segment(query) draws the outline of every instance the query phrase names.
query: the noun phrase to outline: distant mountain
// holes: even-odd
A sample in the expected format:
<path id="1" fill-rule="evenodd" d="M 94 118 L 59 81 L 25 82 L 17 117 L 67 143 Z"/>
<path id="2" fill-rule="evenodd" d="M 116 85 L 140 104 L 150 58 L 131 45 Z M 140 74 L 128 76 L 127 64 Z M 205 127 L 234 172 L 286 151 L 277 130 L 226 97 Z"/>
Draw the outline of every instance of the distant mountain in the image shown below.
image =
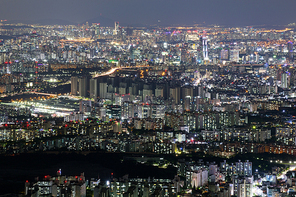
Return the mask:
<path id="1" fill-rule="evenodd" d="M 136 23 L 126 23 L 122 22 L 124 23 L 119 23 L 120 26 L 127 27 L 147 27 L 151 26 L 151 25 Z"/>
<path id="2" fill-rule="evenodd" d="M 156 27 L 177 26 L 186 26 L 189 24 L 176 24 L 176 21 L 173 23 L 169 21 L 163 21 L 152 24 L 134 23 L 123 21 L 120 19 L 112 19 L 101 16 L 100 16 L 93 18 L 83 21 L 80 23 L 65 20 L 61 19 L 46 19 L 26 20 L 21 20 L 23 19 L 15 20 L 10 20 L 4 23 L 8 24 L 17 23 L 29 24 L 50 25 L 73 25 L 84 24 L 88 22 L 90 26 L 93 23 L 99 23 L 103 27 L 114 27 L 114 23 L 115 21 L 119 21 L 119 25 L 123 27 Z M 206 24 L 202 24 L 200 25 L 206 26 Z M 192 23 L 193 26 L 196 23 Z"/>
<path id="3" fill-rule="evenodd" d="M 131 23 L 121 22 L 120 20 L 116 20 L 108 18 L 102 16 L 98 16 L 98 17 L 86 20 L 86 21 L 82 22 L 82 24 L 85 24 L 87 22 L 90 24 L 95 23 L 100 23 L 101 26 L 114 27 L 115 20 L 116 21 L 118 21 L 120 26 L 127 27 L 127 26 L 130 27 L 139 27 L 148 26 L 143 24 L 137 23 Z"/>
<path id="4" fill-rule="evenodd" d="M 113 28 L 115 20 L 108 18 L 106 18 L 102 16 L 98 16 L 98 17 L 90 19 L 87 20 L 81 23 L 81 24 L 85 24 L 87 21 L 89 24 L 96 23 L 100 23 L 101 26 L 107 26 L 111 27 L 112 26 Z"/>
<path id="5" fill-rule="evenodd" d="M 5 23 L 9 24 L 13 23 L 17 23 L 32 24 L 49 25 L 77 25 L 77 23 L 71 22 L 66 20 L 60 19 L 43 19 L 29 20 L 25 20 L 19 19 L 21 20 L 9 20 L 6 22 Z"/>
<path id="6" fill-rule="evenodd" d="M 19 19 L 15 20 L 8 20 L 5 22 L 1 22 L 4 24 L 14 24 L 18 23 L 29 24 L 33 24 L 35 23 L 31 20 L 26 20 Z"/>
<path id="7" fill-rule="evenodd" d="M 61 19 L 39 19 L 41 20 L 37 20 L 36 22 L 41 25 L 76 25 L 78 24 L 70 21 L 69 21 Z"/>

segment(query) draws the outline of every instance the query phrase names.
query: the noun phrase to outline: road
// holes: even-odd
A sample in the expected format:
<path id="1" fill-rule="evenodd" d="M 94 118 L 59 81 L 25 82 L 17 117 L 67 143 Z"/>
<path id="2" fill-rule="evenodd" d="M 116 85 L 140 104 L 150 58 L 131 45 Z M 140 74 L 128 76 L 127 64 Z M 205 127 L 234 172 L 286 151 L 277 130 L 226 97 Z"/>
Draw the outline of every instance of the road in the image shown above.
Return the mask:
<path id="1" fill-rule="evenodd" d="M 296 166 L 290 166 L 288 169 L 282 172 L 278 175 L 277 174 L 277 179 L 284 179 L 287 177 L 285 177 L 288 171 L 294 171 L 296 167 Z"/>
<path id="2" fill-rule="evenodd" d="M 110 75 L 114 73 L 115 71 L 125 69 L 140 68 L 149 67 L 149 65 L 142 65 L 140 66 L 123 67 L 118 67 L 112 68 L 109 70 L 103 73 L 94 75 L 95 76 L 91 76 L 94 78 L 98 78 L 97 77 Z M 4 97 L 18 95 L 31 93 L 32 94 L 37 94 L 49 96 L 57 96 L 57 94 L 52 94 L 40 92 L 30 91 L 26 92 L 19 93 L 9 94 L 11 95 L 5 94 L 0 96 L 1 97 L 3 98 Z M 61 85 L 67 84 L 71 81 L 68 81 L 64 83 Z"/>
<path id="3" fill-rule="evenodd" d="M 112 68 L 109 70 L 103 73 L 94 75 L 93 78 L 99 77 L 102 76 L 110 75 L 114 73 L 115 71 L 124 69 L 137 68 L 149 67 L 149 65 L 145 65 L 141 66 L 137 66 L 125 67 L 120 67 Z"/>

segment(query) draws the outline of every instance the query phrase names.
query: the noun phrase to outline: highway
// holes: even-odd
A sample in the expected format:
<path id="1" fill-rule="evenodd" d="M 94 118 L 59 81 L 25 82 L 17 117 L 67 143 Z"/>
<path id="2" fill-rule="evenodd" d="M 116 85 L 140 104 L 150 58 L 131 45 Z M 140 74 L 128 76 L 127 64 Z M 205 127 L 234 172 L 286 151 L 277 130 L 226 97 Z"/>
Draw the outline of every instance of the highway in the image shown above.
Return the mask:
<path id="1" fill-rule="evenodd" d="M 137 66 L 125 67 L 120 67 L 112 68 L 109 70 L 103 73 L 94 75 L 93 78 L 99 77 L 102 76 L 110 75 L 114 73 L 115 71 L 124 69 L 137 68 L 149 67 L 149 65 L 145 65 L 141 66 Z"/>
<path id="2" fill-rule="evenodd" d="M 110 75 L 114 73 L 114 72 L 118 70 L 127 69 L 140 68 L 149 67 L 149 65 L 142 65 L 140 66 L 123 67 L 118 67 L 112 68 L 107 71 L 103 73 L 97 74 L 92 76 L 93 78 L 97 78 L 97 77 Z M 43 92 L 27 91 L 29 92 L 25 92 L 10 94 L 4 94 L 0 96 L 1 97 L 3 98 L 4 97 L 18 95 L 31 93 L 32 94 L 37 94 L 49 96 L 57 96 L 57 94 L 43 93 Z M 67 82 L 62 84 L 62 85 L 67 84 L 71 81 L 67 81 Z"/>
<path id="3" fill-rule="evenodd" d="M 296 167 L 296 166 L 291 166 L 286 170 L 277 175 L 277 179 L 286 179 L 286 175 L 288 171 L 294 171 Z"/>

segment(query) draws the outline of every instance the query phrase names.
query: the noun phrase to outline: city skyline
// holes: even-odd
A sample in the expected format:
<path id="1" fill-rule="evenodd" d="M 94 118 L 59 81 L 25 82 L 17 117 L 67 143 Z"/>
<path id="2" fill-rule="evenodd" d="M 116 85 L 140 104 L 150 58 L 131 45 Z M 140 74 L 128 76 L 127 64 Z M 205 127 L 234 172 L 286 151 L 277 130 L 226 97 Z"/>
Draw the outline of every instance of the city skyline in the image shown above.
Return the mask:
<path id="1" fill-rule="evenodd" d="M 199 1 L 189 0 L 184 3 L 178 0 L 167 1 L 169 0 L 159 1 L 153 0 L 148 2 L 144 1 L 129 0 L 125 1 L 116 0 L 112 1 L 83 1 L 77 0 L 71 1 L 67 0 L 63 1 L 40 1 L 36 0 L 20 1 L 13 1 L 1 0 L 0 15 L 0 20 L 7 20 L 7 22 L 39 23 L 46 24 L 82 24 L 87 21 L 100 23 L 104 26 L 111 26 L 114 21 L 119 21 L 122 26 L 142 26 L 157 25 L 161 26 L 170 25 L 192 25 L 196 24 L 203 25 L 211 25 L 215 24 L 228 26 L 261 25 L 285 25 L 296 22 L 296 17 L 292 15 L 293 9 L 296 5 L 296 2 L 291 0 L 280 1 L 276 0 L 265 0 L 257 1 L 253 0 L 247 1 L 238 1 L 234 0 L 220 1 L 215 0 L 207 1 Z"/>

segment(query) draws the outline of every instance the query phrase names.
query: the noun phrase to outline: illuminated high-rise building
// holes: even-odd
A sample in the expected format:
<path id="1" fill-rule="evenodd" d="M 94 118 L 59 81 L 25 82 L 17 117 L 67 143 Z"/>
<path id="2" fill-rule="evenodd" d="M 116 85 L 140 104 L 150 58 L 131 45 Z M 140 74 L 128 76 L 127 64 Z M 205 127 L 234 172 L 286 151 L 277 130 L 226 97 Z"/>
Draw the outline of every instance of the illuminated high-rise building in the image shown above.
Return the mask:
<path id="1" fill-rule="evenodd" d="M 73 95 L 77 95 L 78 87 L 78 77 L 76 76 L 72 76 L 71 79 L 71 94 Z"/>
<path id="2" fill-rule="evenodd" d="M 106 98 L 107 96 L 107 87 L 108 87 L 107 83 L 105 83 L 101 82 L 100 84 L 99 82 L 99 97 L 102 98 Z"/>
<path id="3" fill-rule="evenodd" d="M 165 105 L 160 105 L 155 104 L 151 105 L 151 117 L 154 118 L 164 118 L 165 114 Z"/>
<path id="4" fill-rule="evenodd" d="M 169 93 L 170 97 L 170 98 L 174 99 L 174 100 L 177 105 L 180 101 L 180 87 L 170 87 L 170 95 Z"/>
<path id="5" fill-rule="evenodd" d="M 233 49 L 234 50 L 230 50 L 230 61 L 237 62 L 239 62 L 239 50 Z"/>
<path id="6" fill-rule="evenodd" d="M 249 160 L 244 161 L 246 162 L 241 162 L 240 159 L 237 163 L 236 161 L 236 174 L 242 176 L 252 176 L 252 162 L 249 162 Z"/>
<path id="7" fill-rule="evenodd" d="M 204 58 L 202 57 L 203 55 L 203 51 L 202 53 L 203 49 L 203 40 L 201 35 L 199 38 L 198 46 L 195 48 L 197 48 L 197 52 L 196 59 L 199 64 L 202 60 Z"/>
<path id="8" fill-rule="evenodd" d="M 94 99 L 96 102 L 96 100 L 98 96 L 98 84 L 97 79 L 92 78 L 91 80 L 90 78 L 90 98 Z"/>
<path id="9" fill-rule="evenodd" d="M 107 105 L 106 110 L 106 116 L 110 117 L 108 118 L 117 119 L 121 119 L 121 106 L 117 105 Z"/>
<path id="10" fill-rule="evenodd" d="M 156 89 L 155 90 L 155 97 L 164 97 L 164 89 L 161 85 L 157 85 Z"/>
<path id="11" fill-rule="evenodd" d="M 227 49 L 223 50 L 221 50 L 220 55 L 221 60 L 228 60 L 228 55 L 229 53 Z"/>
<path id="12" fill-rule="evenodd" d="M 134 105 L 133 103 L 129 101 L 125 101 L 124 103 L 123 101 L 122 110 L 122 118 L 125 119 L 133 118 L 134 116 Z"/>
<path id="13" fill-rule="evenodd" d="M 23 70 L 23 62 L 21 61 L 15 60 L 15 61 L 12 66 L 12 70 L 10 71 L 15 72 L 23 72 L 24 68 Z"/>
<path id="14" fill-rule="evenodd" d="M 207 41 L 206 31 L 203 31 L 202 42 L 203 40 L 203 55 L 204 61 L 208 61 L 209 60 L 208 56 L 208 52 Z"/>
<path id="15" fill-rule="evenodd" d="M 281 84 L 282 88 L 288 88 L 288 74 L 287 73 L 283 73 L 281 77 Z"/>
<path id="16" fill-rule="evenodd" d="M 86 97 L 87 97 L 87 86 L 88 84 L 87 79 L 88 81 L 87 77 L 83 77 L 79 79 L 79 96 Z"/>
<path id="17" fill-rule="evenodd" d="M 293 47 L 293 43 L 292 42 L 288 42 L 287 46 L 288 50 L 288 56 L 290 60 L 293 60 L 293 54 L 294 56 L 293 52 L 294 53 Z"/>
<path id="18" fill-rule="evenodd" d="M 119 22 L 115 22 L 114 33 L 114 35 L 117 35 L 119 30 Z"/>
<path id="19" fill-rule="evenodd" d="M 96 23 L 98 24 L 95 24 L 95 32 L 96 38 L 98 38 L 99 40 L 100 36 L 100 23 Z"/>

